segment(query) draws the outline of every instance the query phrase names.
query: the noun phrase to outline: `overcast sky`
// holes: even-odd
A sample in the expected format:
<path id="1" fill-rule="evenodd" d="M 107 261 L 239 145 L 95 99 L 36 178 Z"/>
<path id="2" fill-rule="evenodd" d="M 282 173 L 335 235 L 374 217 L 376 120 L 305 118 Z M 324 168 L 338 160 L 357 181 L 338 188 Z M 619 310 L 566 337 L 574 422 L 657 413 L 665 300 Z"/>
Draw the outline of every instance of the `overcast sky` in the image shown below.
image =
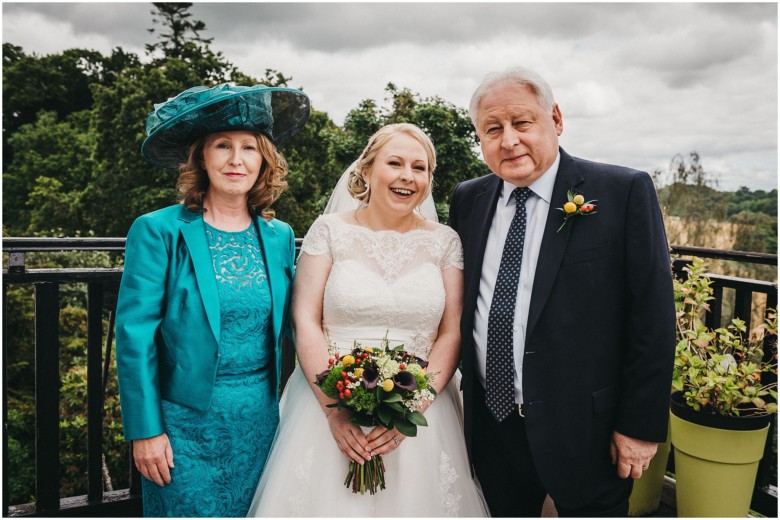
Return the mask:
<path id="1" fill-rule="evenodd" d="M 460 107 L 467 107 L 472 91 L 486 73 L 520 64 L 538 70 L 551 84 L 565 120 L 561 145 L 572 155 L 649 170 L 666 167 L 676 153 L 700 152 L 704 168 L 715 176 L 721 189 L 774 189 L 778 183 L 778 15 L 776 3 L 552 3 L 194 3 L 193 18 L 204 21 L 213 46 L 245 73 L 260 78 L 268 67 L 293 77 L 291 86 L 305 88 L 316 109 L 327 112 L 337 124 L 366 97 L 383 102 L 388 81 L 426 96 L 438 96 Z M 143 45 L 152 41 L 152 3 L 3 3 L 3 41 L 21 46 L 26 53 L 49 54 L 76 47 L 94 49 L 107 54 L 116 46 L 143 56 Z"/>

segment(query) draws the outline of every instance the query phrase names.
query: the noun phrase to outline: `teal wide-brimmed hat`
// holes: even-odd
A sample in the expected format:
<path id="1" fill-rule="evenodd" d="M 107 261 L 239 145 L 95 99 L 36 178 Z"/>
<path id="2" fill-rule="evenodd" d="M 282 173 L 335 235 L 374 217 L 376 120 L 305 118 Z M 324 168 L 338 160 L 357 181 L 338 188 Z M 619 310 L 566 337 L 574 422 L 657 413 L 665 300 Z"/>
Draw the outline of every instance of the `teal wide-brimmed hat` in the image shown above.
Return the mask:
<path id="1" fill-rule="evenodd" d="M 235 130 L 244 130 L 263 133 L 278 147 L 292 136 L 305 124 L 310 112 L 310 104 L 308 96 L 299 90 L 281 87 L 270 87 L 262 84 L 249 87 L 221 84 L 210 88 L 202 86 L 190 88 L 163 103 L 154 105 L 154 111 L 147 116 L 146 131 L 148 136 L 143 143 L 141 149 L 143 156 L 152 163 L 163 168 L 176 169 L 182 163 L 186 162 L 189 147 L 198 137 L 215 132 Z"/>

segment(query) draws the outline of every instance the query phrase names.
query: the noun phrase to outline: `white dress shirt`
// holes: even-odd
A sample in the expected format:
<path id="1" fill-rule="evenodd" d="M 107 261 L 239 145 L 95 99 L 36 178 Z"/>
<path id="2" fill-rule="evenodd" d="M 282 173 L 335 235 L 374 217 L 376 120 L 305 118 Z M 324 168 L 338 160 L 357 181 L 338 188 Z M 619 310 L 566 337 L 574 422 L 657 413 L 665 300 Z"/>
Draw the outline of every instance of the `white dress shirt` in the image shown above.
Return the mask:
<path id="1" fill-rule="evenodd" d="M 540 248 L 551 201 L 552 193 L 560 161 L 560 152 L 554 163 L 540 178 L 528 186 L 532 193 L 526 202 L 527 219 L 526 230 L 513 326 L 514 377 L 515 403 L 523 403 L 522 388 L 522 373 L 526 330 L 531 296 Z M 489 313 L 504 246 L 511 222 L 515 214 L 516 204 L 515 198 L 509 197 L 516 186 L 508 182 L 504 181 L 490 228 L 483 260 L 473 333 L 479 379 L 482 385 L 486 388 L 486 361 Z"/>

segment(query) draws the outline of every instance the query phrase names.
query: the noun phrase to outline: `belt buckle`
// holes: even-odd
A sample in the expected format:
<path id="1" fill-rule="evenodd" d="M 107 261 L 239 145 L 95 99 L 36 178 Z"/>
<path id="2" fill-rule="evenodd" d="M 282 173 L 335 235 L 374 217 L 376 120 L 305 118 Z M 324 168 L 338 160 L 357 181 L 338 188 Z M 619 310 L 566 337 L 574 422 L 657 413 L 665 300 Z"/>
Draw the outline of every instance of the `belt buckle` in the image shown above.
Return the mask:
<path id="1" fill-rule="evenodd" d="M 524 408 L 522 403 L 518 404 L 517 405 L 517 409 L 519 416 L 524 418 L 525 417 Z"/>

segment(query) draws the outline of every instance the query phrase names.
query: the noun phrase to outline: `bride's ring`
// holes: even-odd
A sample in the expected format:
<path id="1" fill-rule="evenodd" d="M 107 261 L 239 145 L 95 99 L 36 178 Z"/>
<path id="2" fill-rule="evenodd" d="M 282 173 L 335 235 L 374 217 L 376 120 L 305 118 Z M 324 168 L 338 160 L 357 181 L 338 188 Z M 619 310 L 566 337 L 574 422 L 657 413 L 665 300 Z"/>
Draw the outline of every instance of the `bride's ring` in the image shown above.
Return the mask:
<path id="1" fill-rule="evenodd" d="M 396 446 L 400 445 L 399 444 L 398 438 L 394 437 L 392 439 Z"/>

